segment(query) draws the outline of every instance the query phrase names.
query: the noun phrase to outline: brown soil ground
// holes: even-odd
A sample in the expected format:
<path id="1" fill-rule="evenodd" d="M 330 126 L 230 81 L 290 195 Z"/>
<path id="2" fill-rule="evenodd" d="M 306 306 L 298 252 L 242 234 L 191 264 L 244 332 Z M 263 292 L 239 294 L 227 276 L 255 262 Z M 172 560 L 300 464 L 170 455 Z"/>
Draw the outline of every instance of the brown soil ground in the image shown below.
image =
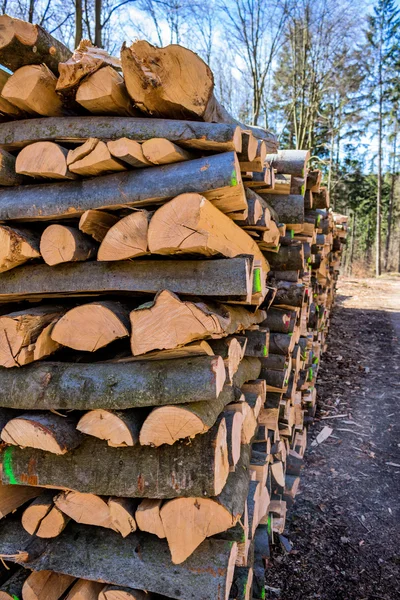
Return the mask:
<path id="1" fill-rule="evenodd" d="M 339 283 L 336 306 L 333 312 L 327 350 L 321 364 L 318 387 L 319 407 L 315 423 L 309 431 L 309 443 L 326 424 L 334 429 L 330 438 L 316 448 L 309 448 L 305 460 L 300 491 L 288 516 L 286 533 L 293 545 L 293 552 L 286 554 L 274 545 L 267 575 L 267 598 L 285 600 L 400 600 L 400 594 L 400 330 L 400 277 L 390 277 L 381 279 L 343 280 Z"/>

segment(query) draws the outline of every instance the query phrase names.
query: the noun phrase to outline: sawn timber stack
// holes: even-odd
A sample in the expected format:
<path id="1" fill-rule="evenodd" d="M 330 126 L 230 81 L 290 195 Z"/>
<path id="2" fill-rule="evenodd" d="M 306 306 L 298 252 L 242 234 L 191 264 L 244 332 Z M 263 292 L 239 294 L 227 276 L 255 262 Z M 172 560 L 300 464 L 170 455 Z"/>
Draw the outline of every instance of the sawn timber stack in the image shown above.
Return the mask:
<path id="1" fill-rule="evenodd" d="M 116 600 L 170 598 L 182 600 L 264 599 L 265 564 L 271 542 L 283 532 L 286 512 L 297 492 L 308 423 L 315 413 L 315 379 L 328 328 L 342 245 L 345 240 L 347 218 L 332 214 L 320 172 L 307 169 L 308 151 L 280 151 L 273 133 L 238 122 L 216 101 L 211 70 L 196 54 L 178 45 L 156 48 L 142 40 L 121 49 L 121 60 L 83 40 L 73 54 L 39 26 L 2 15 L 0 62 L 13 72 L 1 71 L 0 126 L 0 420 L 2 479 L 0 490 L 0 556 L 14 565 L 12 571 L 0 573 L 0 598 L 91 600 Z"/>

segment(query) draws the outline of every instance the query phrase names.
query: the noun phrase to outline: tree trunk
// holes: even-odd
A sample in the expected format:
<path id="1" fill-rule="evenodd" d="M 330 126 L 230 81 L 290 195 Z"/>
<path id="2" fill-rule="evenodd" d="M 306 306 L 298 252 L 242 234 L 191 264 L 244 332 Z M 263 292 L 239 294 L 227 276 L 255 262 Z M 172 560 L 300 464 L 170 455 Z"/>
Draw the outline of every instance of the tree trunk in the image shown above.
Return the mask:
<path id="1" fill-rule="evenodd" d="M 79 44 L 83 37 L 83 17 L 82 0 L 74 0 L 75 6 L 75 38 L 74 47 L 77 48 Z"/>
<path id="2" fill-rule="evenodd" d="M 88 209 L 119 209 L 126 206 L 137 207 L 163 202 L 188 191 L 200 194 L 210 199 L 213 205 L 224 212 L 233 212 L 242 210 L 247 207 L 244 191 L 240 176 L 239 164 L 235 153 L 230 152 L 170 165 L 154 167 L 149 177 L 149 169 L 140 169 L 78 181 L 13 187 L 0 190 L 0 220 L 14 220 L 35 221 L 79 217 Z"/>
<path id="3" fill-rule="evenodd" d="M 378 171 L 377 178 L 376 223 L 376 259 L 375 274 L 378 278 L 381 274 L 381 219 L 382 197 L 382 156 L 383 118 L 383 96 L 384 92 L 383 87 L 383 76 L 382 71 L 383 69 L 382 42 L 379 47 L 379 83 L 379 101 L 378 124 Z"/>
<path id="4" fill-rule="evenodd" d="M 69 296 L 85 296 L 128 292 L 132 294 L 154 294 L 164 289 L 168 289 L 177 294 L 183 294 L 191 296 L 205 296 L 231 302 L 238 301 L 250 303 L 253 286 L 252 261 L 246 257 L 225 260 L 179 260 L 179 274 L 176 268 L 176 261 L 160 260 L 113 262 L 104 263 L 96 261 L 66 264 L 53 267 L 46 265 L 37 265 L 30 267 L 21 267 L 11 273 L 3 273 L 0 277 L 0 302 L 13 302 L 23 299 L 37 299 Z"/>
<path id="5" fill-rule="evenodd" d="M 94 45 L 98 47 L 98 48 L 102 48 L 102 25 L 101 21 L 102 5 L 102 0 L 95 0 L 95 30 Z"/>
<path id="6" fill-rule="evenodd" d="M 3 149 L 12 151 L 40 140 L 51 141 L 81 143 L 91 137 L 106 140 L 117 140 L 124 137 L 141 142 L 157 137 L 165 138 L 183 147 L 208 152 L 221 152 L 240 151 L 242 143 L 240 128 L 236 125 L 146 118 L 112 117 L 80 117 L 33 119 L 0 124 L 0 144 Z"/>
<path id="7" fill-rule="evenodd" d="M 111 448 L 95 438 L 89 438 L 77 449 L 61 456 L 34 449 L 21 449 L 11 445 L 2 452 L 3 468 L 3 478 L 6 483 L 12 482 L 19 484 L 28 483 L 35 486 L 42 485 L 63 489 L 71 489 L 84 493 L 92 493 L 98 495 L 114 495 L 131 498 L 138 497 L 165 498 L 218 495 L 224 487 L 229 471 L 225 421 L 223 420 L 208 432 L 195 438 L 189 446 L 183 442 L 177 442 L 171 446 L 165 445 L 155 449 L 145 446 L 137 446 L 121 448 Z"/>
<path id="8" fill-rule="evenodd" d="M 225 370 L 222 358 L 217 356 L 206 356 L 173 360 L 125 363 L 58 363 L 44 362 L 28 366 L 23 369 L 9 369 L 0 371 L 0 407 L 11 407 L 26 410 L 46 410 L 73 409 L 78 410 L 111 409 L 116 410 L 137 407 L 166 405 L 202 401 L 214 401 L 219 395 L 225 380 Z"/>
<path id="9" fill-rule="evenodd" d="M 387 220 L 387 231 L 385 245 L 384 268 L 385 271 L 388 271 L 389 263 L 389 257 L 392 227 L 394 196 L 396 177 L 396 162 L 397 156 L 396 152 L 398 129 L 398 122 L 396 117 L 394 138 L 393 145 L 393 159 L 391 179 L 391 185 L 390 192 L 388 213 Z"/>

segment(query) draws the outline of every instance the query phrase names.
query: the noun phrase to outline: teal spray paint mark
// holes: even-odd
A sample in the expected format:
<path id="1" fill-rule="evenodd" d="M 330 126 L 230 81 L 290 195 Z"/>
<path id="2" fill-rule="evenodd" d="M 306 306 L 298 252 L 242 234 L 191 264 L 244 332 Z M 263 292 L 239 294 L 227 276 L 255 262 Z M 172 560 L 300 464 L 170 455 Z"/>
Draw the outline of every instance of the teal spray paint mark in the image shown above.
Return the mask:
<path id="1" fill-rule="evenodd" d="M 257 269 L 254 269 L 253 283 L 253 293 L 257 293 L 261 292 L 262 287 L 261 284 L 261 271 L 259 268 L 255 268 Z"/>
<path id="2" fill-rule="evenodd" d="M 9 447 L 4 451 L 3 464 L 3 470 L 8 480 L 9 484 L 13 485 L 14 484 L 18 484 L 18 482 L 15 477 L 13 472 L 12 465 L 12 449 L 13 448 Z"/>
<path id="3" fill-rule="evenodd" d="M 237 186 L 238 182 L 237 179 L 237 175 L 236 170 L 233 170 L 231 176 L 231 186 Z"/>

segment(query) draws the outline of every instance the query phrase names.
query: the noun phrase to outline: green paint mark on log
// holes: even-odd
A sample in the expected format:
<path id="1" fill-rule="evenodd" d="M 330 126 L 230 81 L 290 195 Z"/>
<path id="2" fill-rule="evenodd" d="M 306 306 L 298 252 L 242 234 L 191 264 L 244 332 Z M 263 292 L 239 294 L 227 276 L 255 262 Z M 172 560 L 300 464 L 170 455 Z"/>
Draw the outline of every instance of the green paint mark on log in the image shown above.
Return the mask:
<path id="1" fill-rule="evenodd" d="M 18 596 L 14 594 L 12 596 L 13 600 L 20 600 Z"/>
<path id="2" fill-rule="evenodd" d="M 18 484 L 18 482 L 15 477 L 13 472 L 12 465 L 12 447 L 9 447 L 5 449 L 3 459 L 3 470 L 8 480 L 9 484 Z"/>
<path id="3" fill-rule="evenodd" d="M 237 170 L 233 170 L 231 176 L 231 186 L 237 186 L 238 184 L 237 176 L 236 171 Z"/>
<path id="4" fill-rule="evenodd" d="M 261 283 L 261 272 L 260 268 L 256 268 L 254 269 L 253 282 L 253 293 L 257 293 L 261 292 L 262 288 Z"/>
<path id="5" fill-rule="evenodd" d="M 269 514 L 268 519 L 267 528 L 268 526 L 268 534 L 271 535 L 272 531 L 272 525 L 271 514 Z"/>
<path id="6" fill-rule="evenodd" d="M 290 238 L 293 239 L 294 237 L 294 230 L 290 230 Z"/>
<path id="7" fill-rule="evenodd" d="M 264 345 L 263 348 L 263 355 L 265 358 L 268 354 L 268 350 L 266 345 Z"/>
<path id="8" fill-rule="evenodd" d="M 319 360 L 318 357 L 314 357 L 313 360 L 313 364 L 318 364 Z"/>

